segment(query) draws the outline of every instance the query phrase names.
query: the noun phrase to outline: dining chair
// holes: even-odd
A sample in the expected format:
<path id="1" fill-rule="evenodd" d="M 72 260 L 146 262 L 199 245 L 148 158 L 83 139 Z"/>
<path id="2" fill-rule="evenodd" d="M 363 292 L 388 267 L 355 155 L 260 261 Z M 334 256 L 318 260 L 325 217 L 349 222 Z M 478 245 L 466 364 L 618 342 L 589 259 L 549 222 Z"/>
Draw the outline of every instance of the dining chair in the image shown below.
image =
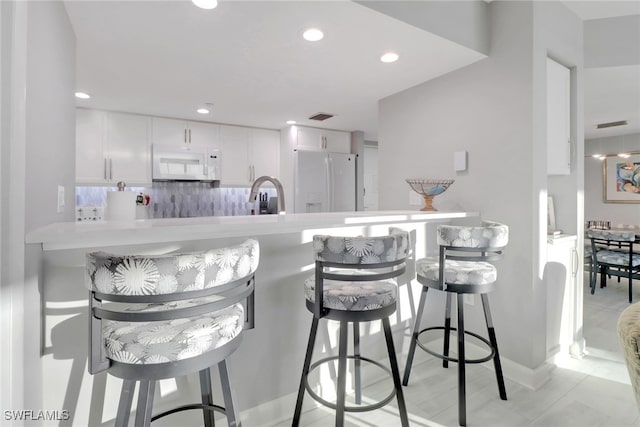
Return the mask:
<path id="1" fill-rule="evenodd" d="M 595 267 L 595 271 L 600 273 L 600 288 L 606 288 L 607 276 L 614 276 L 628 279 L 628 295 L 629 303 L 632 303 L 632 285 L 633 279 L 640 279 L 640 253 L 634 251 L 634 244 L 637 243 L 637 237 L 635 232 L 630 230 L 610 230 L 588 229 L 587 234 L 591 241 L 591 245 Z M 592 280 L 592 295 L 595 291 L 595 276 Z"/>

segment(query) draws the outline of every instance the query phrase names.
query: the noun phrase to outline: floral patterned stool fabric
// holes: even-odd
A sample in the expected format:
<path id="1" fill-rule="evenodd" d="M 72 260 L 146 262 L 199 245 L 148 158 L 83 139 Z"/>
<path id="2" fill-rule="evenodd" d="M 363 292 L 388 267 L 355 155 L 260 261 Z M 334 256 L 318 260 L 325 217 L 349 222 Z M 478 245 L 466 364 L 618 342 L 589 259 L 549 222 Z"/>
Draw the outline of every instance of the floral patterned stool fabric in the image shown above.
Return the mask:
<path id="1" fill-rule="evenodd" d="M 486 262 L 478 262 L 458 261 L 448 260 L 445 265 L 445 282 L 453 284 L 472 284 L 479 285 L 493 283 L 497 278 L 497 271 L 494 265 Z M 427 279 L 438 283 L 440 270 L 439 259 L 432 257 L 416 260 L 416 273 Z"/>
<path id="2" fill-rule="evenodd" d="M 437 231 L 437 242 L 439 246 L 439 257 L 430 257 L 417 260 L 416 265 L 417 278 L 423 287 L 414 326 L 402 384 L 408 385 L 414 355 L 417 346 L 434 356 L 443 359 L 443 367 L 447 368 L 450 361 L 458 363 L 459 386 L 458 391 L 458 417 L 460 426 L 466 425 L 466 386 L 465 379 L 467 363 L 480 363 L 493 360 L 499 392 L 502 401 L 507 399 L 496 338 L 489 307 L 488 293 L 494 290 L 497 278 L 497 269 L 492 263 L 502 257 L 502 251 L 508 242 L 508 227 L 500 223 L 484 221 L 481 226 L 475 227 L 448 225 L 439 225 Z M 463 298 L 464 294 L 480 294 L 483 306 L 489 339 L 464 329 L 464 307 Z M 446 292 L 446 301 L 444 326 L 437 326 L 420 329 L 421 318 L 426 304 L 427 293 L 429 289 Z M 489 356 L 469 360 L 465 354 L 465 334 L 470 335 L 484 343 L 489 350 Z M 420 335 L 436 329 L 444 332 L 444 346 L 441 353 L 429 348 L 420 341 Z M 457 358 L 449 355 L 450 331 L 457 331 Z M 451 327 L 451 296 L 456 294 L 457 312 L 457 327 Z"/>
<path id="3" fill-rule="evenodd" d="M 394 279 L 404 274 L 407 254 L 410 248 L 408 233 L 395 228 L 390 235 L 377 237 L 345 237 L 318 235 L 312 237 L 316 263 L 315 275 L 305 281 L 304 288 L 306 304 L 313 317 L 292 426 L 299 425 L 305 391 L 318 402 L 336 410 L 336 425 L 343 425 L 345 412 L 354 411 L 360 412 L 380 408 L 396 397 L 398 404 L 401 426 L 408 427 L 408 420 L 392 337 L 389 316 L 396 311 L 397 285 Z M 394 389 L 388 397 L 374 404 L 362 405 L 360 365 L 362 361 L 374 364 L 388 372 L 394 380 Z M 359 355 L 359 323 L 381 319 L 386 339 L 390 370 L 379 362 Z M 320 318 L 338 321 L 340 325 L 338 357 L 325 357 L 310 365 Z M 309 372 L 325 362 L 332 362 L 338 358 L 336 404 L 329 402 L 316 393 L 307 381 Z M 354 359 L 355 406 L 345 405 L 346 397 L 347 359 Z M 347 355 L 348 323 L 353 325 L 354 355 Z"/>
<path id="4" fill-rule="evenodd" d="M 397 285 L 392 281 L 360 282 L 351 282 L 347 284 L 338 281 L 326 280 L 323 287 L 323 307 L 332 309 L 360 311 L 377 309 L 387 306 L 396 302 L 397 298 Z M 315 303 L 315 277 L 309 277 L 305 283 L 305 293 L 306 299 L 312 303 Z"/>
<path id="5" fill-rule="evenodd" d="M 175 377 L 198 372 L 200 377 L 202 405 L 188 405 L 177 410 L 202 408 L 205 426 L 214 426 L 212 409 L 222 410 L 214 406 L 211 386 L 210 367 L 218 364 L 226 409 L 221 409 L 227 414 L 228 425 L 240 425 L 233 401 L 226 360 L 239 346 L 247 317 L 251 326 L 253 316 L 252 309 L 245 313 L 242 301 L 250 301 L 249 307 L 253 307 L 254 274 L 259 263 L 259 246 L 256 240 L 248 240 L 237 246 L 183 254 L 153 256 L 119 255 L 96 252 L 87 254 L 86 284 L 90 293 L 90 374 L 106 371 L 124 380 L 115 425 L 127 425 L 135 383 L 140 382 L 138 405 L 136 412 L 136 426 L 148 426 L 151 420 L 177 411 L 173 409 L 151 417 L 155 384 L 158 379 Z"/>
<path id="6" fill-rule="evenodd" d="M 637 405 L 640 411 L 640 324 L 640 302 L 627 307 L 621 314 L 618 320 L 617 328 L 620 345 L 623 351 Z"/>

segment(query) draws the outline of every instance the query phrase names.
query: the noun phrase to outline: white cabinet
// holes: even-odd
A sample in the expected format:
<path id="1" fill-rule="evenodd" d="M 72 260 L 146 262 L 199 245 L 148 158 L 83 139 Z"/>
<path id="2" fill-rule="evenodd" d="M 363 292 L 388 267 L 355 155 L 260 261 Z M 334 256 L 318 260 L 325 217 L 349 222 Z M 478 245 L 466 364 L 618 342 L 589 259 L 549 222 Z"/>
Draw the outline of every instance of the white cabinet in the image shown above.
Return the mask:
<path id="1" fill-rule="evenodd" d="M 222 174 L 221 183 L 224 185 L 245 185 L 251 181 L 251 170 L 249 160 L 250 129 L 237 126 L 220 125 L 220 132 L 222 163 Z"/>
<path id="2" fill-rule="evenodd" d="M 84 109 L 76 109 L 76 183 L 83 184 L 104 184 L 107 180 L 107 157 L 105 157 L 105 139 L 106 119 L 107 113 L 103 111 Z"/>
<path id="3" fill-rule="evenodd" d="M 192 144 L 203 145 L 212 148 L 219 148 L 219 138 L 220 126 L 215 124 L 174 119 L 155 117 L 152 120 L 152 142 L 159 145 L 179 147 Z"/>
<path id="4" fill-rule="evenodd" d="M 547 171 L 548 175 L 569 175 L 571 171 L 570 115 L 570 70 L 562 65 L 548 58 L 547 59 Z"/>
<path id="5" fill-rule="evenodd" d="M 139 185 L 146 185 L 151 183 L 151 165 L 149 136 L 150 124 L 150 118 L 138 115 L 95 110 L 77 109 L 76 138 L 76 184 L 100 184 L 111 185 L 123 180 L 128 186 Z"/>
<path id="6" fill-rule="evenodd" d="M 547 321 L 547 358 L 561 351 L 570 353 L 578 358 L 584 353 L 584 340 L 582 336 L 582 289 L 579 285 L 578 272 L 582 270 L 580 264 L 580 257 L 577 251 L 577 236 L 563 235 L 555 238 L 549 238 L 547 245 L 547 261 L 544 272 L 547 290 L 547 313 L 545 317 Z"/>
<path id="7" fill-rule="evenodd" d="M 259 129 L 251 129 L 251 142 L 249 155 L 250 157 L 250 164 L 252 168 L 252 181 L 261 176 L 270 176 L 280 178 L 280 134 L 278 131 Z"/>
<path id="8" fill-rule="evenodd" d="M 233 185 L 249 185 L 258 177 L 264 175 L 279 177 L 280 170 L 279 165 L 279 132 L 262 129 L 255 129 L 236 126 L 220 125 L 220 132 L 222 163 L 222 178 L 221 183 L 226 186 Z"/>
<path id="9" fill-rule="evenodd" d="M 298 149 L 311 150 L 326 150 L 332 152 L 351 153 L 351 137 L 349 132 L 336 131 L 314 128 L 297 127 L 296 146 Z"/>

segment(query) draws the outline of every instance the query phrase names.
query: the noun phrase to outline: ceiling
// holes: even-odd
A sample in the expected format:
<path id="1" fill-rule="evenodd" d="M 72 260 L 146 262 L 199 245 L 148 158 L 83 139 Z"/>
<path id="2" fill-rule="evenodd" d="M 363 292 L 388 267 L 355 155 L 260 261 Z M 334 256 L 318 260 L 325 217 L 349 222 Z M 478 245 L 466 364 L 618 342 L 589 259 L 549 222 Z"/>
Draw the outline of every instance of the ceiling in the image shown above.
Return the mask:
<path id="1" fill-rule="evenodd" d="M 286 120 L 295 120 L 300 124 L 343 130 L 363 130 L 366 139 L 377 140 L 377 104 L 380 99 L 484 58 L 479 53 L 350 1 L 221 1 L 216 9 L 208 11 L 197 8 L 188 1 L 66 1 L 66 6 L 77 40 L 77 90 L 92 94 L 91 100 L 78 100 L 78 106 L 276 129 L 284 128 Z M 303 30 L 313 26 L 321 28 L 326 35 L 321 42 L 309 43 L 301 37 Z M 384 64 L 378 58 L 391 49 L 401 56 L 396 63 Z M 307 119 L 317 112 L 335 114 L 333 118 L 320 122 Z M 194 111 L 206 103 L 213 103 L 212 113 L 203 117 Z"/>
<path id="2" fill-rule="evenodd" d="M 377 140 L 377 106 L 380 99 L 484 58 L 479 53 L 350 1 L 221 1 L 216 9 L 207 11 L 196 8 L 188 1 L 72 1 L 64 2 L 77 38 L 77 90 L 91 93 L 92 99 L 77 101 L 77 106 L 275 129 L 285 128 L 287 120 L 296 120 L 299 124 L 343 130 L 363 130 L 367 140 Z M 639 66 L 585 69 L 585 138 L 601 137 L 640 131 L 640 70 Z M 635 14 L 640 14 L 640 0 L 627 1 L 564 1 L 565 5 L 584 20 Z M 302 31 L 313 26 L 322 28 L 326 36 L 321 42 L 311 43 L 301 39 Z M 594 124 L 632 118 L 629 126 L 596 131 Z M 378 58 L 390 49 L 401 55 L 397 63 L 383 64 Z M 318 112 L 334 114 L 333 118 L 320 123 L 307 118 Z M 196 114 L 195 110 L 207 103 L 214 104 L 209 115 Z"/>

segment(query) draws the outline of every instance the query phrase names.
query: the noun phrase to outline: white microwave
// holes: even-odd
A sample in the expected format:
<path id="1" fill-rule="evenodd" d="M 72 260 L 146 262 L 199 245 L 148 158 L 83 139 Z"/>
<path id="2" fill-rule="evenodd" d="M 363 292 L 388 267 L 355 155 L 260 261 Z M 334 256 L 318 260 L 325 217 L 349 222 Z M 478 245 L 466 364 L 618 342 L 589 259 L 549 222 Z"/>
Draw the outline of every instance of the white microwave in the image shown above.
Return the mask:
<path id="1" fill-rule="evenodd" d="M 204 146 L 190 145 L 183 148 L 153 144 L 152 149 L 152 179 L 155 181 L 216 181 L 220 179 L 221 171 L 221 158 L 219 149 L 214 149 Z"/>

